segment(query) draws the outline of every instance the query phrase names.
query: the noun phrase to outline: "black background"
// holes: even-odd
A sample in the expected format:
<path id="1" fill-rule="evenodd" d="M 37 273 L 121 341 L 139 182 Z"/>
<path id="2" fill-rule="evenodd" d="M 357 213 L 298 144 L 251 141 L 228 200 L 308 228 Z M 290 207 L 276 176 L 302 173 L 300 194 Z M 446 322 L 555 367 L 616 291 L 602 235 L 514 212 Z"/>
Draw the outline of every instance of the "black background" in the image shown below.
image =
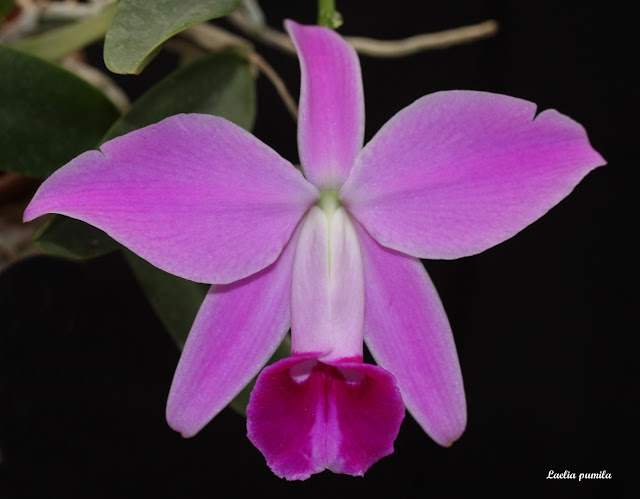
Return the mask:
<path id="1" fill-rule="evenodd" d="M 477 256 L 454 261 L 426 261 L 426 266 L 438 288 L 453 327 L 466 386 L 469 422 L 465 435 L 449 449 L 439 448 L 408 415 L 395 445 L 396 453 L 373 466 L 364 479 L 323 473 L 301 483 L 288 483 L 272 475 L 260 454 L 246 438 L 245 421 L 227 408 L 194 439 L 184 440 L 163 421 L 165 400 L 179 353 L 146 302 L 119 254 L 77 264 L 42 256 L 19 263 L 0 275 L 0 497 L 126 497 L 132 494 L 155 497 L 268 496 L 325 497 L 329 496 L 408 497 L 634 497 L 637 492 L 637 391 L 635 338 L 638 333 L 634 235 L 638 232 L 634 178 L 637 141 L 637 30 L 630 25 L 632 15 L 614 2 L 538 2 L 478 1 L 425 2 L 337 1 L 346 21 L 340 33 L 392 39 L 496 18 L 502 29 L 495 39 L 391 61 L 361 57 L 367 113 L 367 140 L 396 112 L 424 94 L 445 89 L 476 89 L 508 94 L 536 102 L 541 109 L 554 107 L 585 125 L 592 143 L 610 164 L 591 173 L 563 203 L 514 238 Z M 263 77 L 258 81 L 258 119 L 254 133 L 286 158 L 297 162 L 295 125 Z M 315 23 L 315 1 L 262 1 L 271 26 L 279 26 L 285 16 L 304 23 Z M 169 70 L 171 56 L 161 56 L 139 76 L 117 79 L 134 97 Z M 297 95 L 299 74 L 296 58 L 257 46 Z M 547 480 L 548 471 L 611 472 L 611 480 Z M 100 46 L 90 52 L 99 60 Z"/>

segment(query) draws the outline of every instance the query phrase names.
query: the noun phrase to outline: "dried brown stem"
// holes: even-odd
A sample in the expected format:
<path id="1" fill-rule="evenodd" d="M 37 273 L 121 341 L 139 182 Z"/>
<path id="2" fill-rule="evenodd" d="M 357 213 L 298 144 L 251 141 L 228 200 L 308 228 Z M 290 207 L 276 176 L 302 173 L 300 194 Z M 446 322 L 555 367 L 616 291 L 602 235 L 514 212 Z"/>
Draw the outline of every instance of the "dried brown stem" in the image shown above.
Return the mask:
<path id="1" fill-rule="evenodd" d="M 103 92 L 123 114 L 130 106 L 129 99 L 125 92 L 106 74 L 94 67 L 88 64 L 77 54 L 72 54 L 61 61 L 61 66 L 72 72 Z"/>
<path id="2" fill-rule="evenodd" d="M 403 57 L 424 51 L 444 48 L 461 44 L 470 43 L 485 38 L 493 36 L 498 32 L 498 23 L 494 20 L 488 20 L 481 23 L 432 33 L 421 34 L 404 39 L 394 40 L 380 40 L 371 38 L 346 36 L 345 39 L 361 54 L 376 57 L 386 58 Z M 228 16 L 228 20 L 238 29 L 252 38 L 289 54 L 295 54 L 295 49 L 289 37 L 284 33 L 268 26 L 255 24 L 249 16 L 241 9 Z"/>
<path id="3" fill-rule="evenodd" d="M 231 47 L 244 47 L 251 50 L 254 46 L 246 39 L 233 34 L 226 30 L 217 26 L 207 23 L 203 23 L 192 26 L 180 33 L 180 36 L 185 37 L 205 49 L 211 51 L 216 51 Z"/>
<path id="4" fill-rule="evenodd" d="M 239 9 L 234 12 L 226 18 L 233 25 L 245 34 L 256 40 L 290 54 L 295 55 L 296 51 L 289 37 L 284 33 L 280 31 L 263 24 L 259 25 L 254 23 L 251 17 L 243 10 Z"/>
<path id="5" fill-rule="evenodd" d="M 429 50 L 446 48 L 451 46 L 469 43 L 485 38 L 493 36 L 498 32 L 498 23 L 493 20 L 488 20 L 481 23 L 432 33 L 422 34 L 399 40 L 380 40 L 362 37 L 346 37 L 347 41 L 361 54 L 373 57 L 388 58 L 403 57 Z"/>
<path id="6" fill-rule="evenodd" d="M 295 121 L 297 121 L 298 115 L 298 109 L 294 99 L 288 90 L 284 82 L 273 68 L 269 65 L 265 59 L 261 57 L 258 53 L 251 51 L 249 55 L 249 60 L 256 65 L 261 72 L 267 77 L 274 87 L 289 112 Z"/>
<path id="7" fill-rule="evenodd" d="M 195 43 L 205 49 L 213 51 L 220 50 L 230 47 L 244 47 L 248 52 L 248 60 L 258 69 L 263 73 L 272 84 L 288 110 L 294 119 L 297 120 L 297 107 L 295 101 L 288 90 L 283 80 L 267 61 L 254 51 L 253 46 L 249 41 L 245 39 L 232 34 L 222 28 L 208 24 L 200 24 L 191 27 L 181 33 L 181 36 Z"/>

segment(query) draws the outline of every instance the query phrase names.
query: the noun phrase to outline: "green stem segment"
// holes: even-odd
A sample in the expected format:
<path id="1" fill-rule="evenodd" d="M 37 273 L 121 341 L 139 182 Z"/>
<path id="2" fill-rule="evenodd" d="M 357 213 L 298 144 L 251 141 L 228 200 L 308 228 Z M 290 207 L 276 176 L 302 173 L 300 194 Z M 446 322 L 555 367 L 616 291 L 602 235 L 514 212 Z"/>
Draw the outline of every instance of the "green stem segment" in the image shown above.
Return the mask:
<path id="1" fill-rule="evenodd" d="M 335 9 L 335 0 L 318 0 L 318 25 L 327 27 L 333 29 L 338 28 L 342 23 L 342 19 L 340 14 Z"/>

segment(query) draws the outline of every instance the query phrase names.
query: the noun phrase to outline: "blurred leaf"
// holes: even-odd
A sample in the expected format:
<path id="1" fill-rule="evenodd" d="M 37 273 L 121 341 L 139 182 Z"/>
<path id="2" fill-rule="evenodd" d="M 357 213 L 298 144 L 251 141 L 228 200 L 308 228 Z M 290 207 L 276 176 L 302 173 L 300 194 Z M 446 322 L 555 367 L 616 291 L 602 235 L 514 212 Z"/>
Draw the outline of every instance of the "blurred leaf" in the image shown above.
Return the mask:
<path id="1" fill-rule="evenodd" d="M 230 407 L 242 416 L 246 416 L 246 408 L 248 404 L 251 391 L 253 390 L 257 378 L 254 378 L 229 404 Z M 287 335 L 268 362 L 269 365 L 289 356 L 291 352 L 291 346 L 290 337 Z"/>
<path id="2" fill-rule="evenodd" d="M 162 43 L 177 33 L 195 24 L 229 14 L 239 7 L 241 0 L 121 0 L 118 5 L 113 22 L 106 35 L 104 51 L 105 65 L 114 73 L 137 74 L 147 65 L 160 48 Z"/>
<path id="3" fill-rule="evenodd" d="M 255 83 L 248 62 L 240 50 L 230 50 L 203 56 L 173 73 L 157 84 L 135 102 L 129 111 L 112 125 L 104 138 L 103 142 L 179 113 L 205 113 L 224 117 L 246 129 L 251 129 L 255 120 L 256 108 L 256 98 Z"/>
<path id="4" fill-rule="evenodd" d="M 6 45 L 0 43 L 0 94 L 2 101 L 0 108 L 0 169 L 16 172 L 28 176 L 44 178 L 77 155 L 95 146 L 119 115 L 118 111 L 108 98 L 95 88 L 66 70 L 37 58 L 18 52 Z"/>
<path id="5" fill-rule="evenodd" d="M 60 215 L 54 215 L 34 236 L 34 242 L 41 249 L 51 254 L 72 259 L 81 259 L 92 258 L 109 253 L 121 247 L 118 243 L 102 231 L 92 226 L 80 221 Z"/>
<path id="6" fill-rule="evenodd" d="M 1 17 L 10 12 L 13 8 L 14 4 L 14 0 L 0 0 L 0 17 Z"/>
<path id="7" fill-rule="evenodd" d="M 134 104 L 129 111 L 116 122 L 103 138 L 103 142 L 181 112 L 199 112 L 222 116 L 248 129 L 253 125 L 256 111 L 255 83 L 245 58 L 238 51 L 229 51 L 204 56 L 169 76 L 153 87 Z M 101 231 L 81 221 L 57 215 L 38 234 L 36 244 L 46 251 L 56 255 L 71 258 L 91 258 L 117 249 L 121 246 Z"/>
<path id="8" fill-rule="evenodd" d="M 96 16 L 71 24 L 19 41 L 12 45 L 16 49 L 49 61 L 56 61 L 102 38 L 105 34 L 111 22 L 117 5 L 113 3 L 104 7 Z"/>
<path id="9" fill-rule="evenodd" d="M 192 324 L 208 290 L 209 285 L 189 281 L 165 272 L 153 266 L 130 251 L 125 249 L 124 254 L 137 280 L 156 314 L 178 346 L 182 349 Z"/>

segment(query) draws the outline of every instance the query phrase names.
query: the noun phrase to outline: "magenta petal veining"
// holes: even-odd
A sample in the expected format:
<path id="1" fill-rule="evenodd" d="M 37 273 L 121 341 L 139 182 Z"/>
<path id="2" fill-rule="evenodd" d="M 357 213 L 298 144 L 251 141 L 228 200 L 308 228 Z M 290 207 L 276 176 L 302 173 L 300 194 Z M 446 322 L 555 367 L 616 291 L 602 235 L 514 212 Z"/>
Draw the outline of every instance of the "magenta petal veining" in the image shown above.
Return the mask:
<path id="1" fill-rule="evenodd" d="M 166 414 L 169 425 L 187 437 L 193 436 L 233 399 L 237 394 L 259 371 L 282 341 L 290 326 L 290 292 L 293 255 L 298 235 L 297 231 L 278 259 L 268 267 L 250 277 L 225 285 L 213 285 L 198 313 L 185 345 L 173 379 L 167 403 Z"/>
<path id="2" fill-rule="evenodd" d="M 222 118 L 207 115 L 189 114 L 175 116 L 102 144 L 101 151 L 88 151 L 58 170 L 44 182 L 25 211 L 25 222 L 45 213 L 58 213 L 82 220 L 101 229 L 128 248 L 163 270 L 194 281 L 220 284 L 232 282 L 252 274 L 274 262 L 289 239 L 302 215 L 317 200 L 318 192 L 291 164 L 243 129 Z"/>
<path id="3" fill-rule="evenodd" d="M 375 239 L 383 245 L 420 258 L 451 259 L 479 253 L 513 236 L 540 217 L 569 194 L 585 175 L 605 162 L 589 143 L 585 130 L 581 125 L 554 110 L 544 111 L 536 116 L 536 104 L 507 96 L 475 91 L 447 91 L 427 95 L 402 110 L 387 122 L 359 154 L 350 177 L 340 192 L 345 205 Z"/>
<path id="4" fill-rule="evenodd" d="M 420 261 L 415 258 L 381 246 L 360 226 L 357 231 L 360 237 L 364 265 L 367 270 L 365 274 L 366 297 L 365 314 L 365 342 L 377 363 L 394 374 L 408 410 L 429 436 L 442 446 L 449 446 L 460 437 L 465 428 L 467 419 L 464 386 L 456 349 L 449 322 L 437 292 Z"/>

